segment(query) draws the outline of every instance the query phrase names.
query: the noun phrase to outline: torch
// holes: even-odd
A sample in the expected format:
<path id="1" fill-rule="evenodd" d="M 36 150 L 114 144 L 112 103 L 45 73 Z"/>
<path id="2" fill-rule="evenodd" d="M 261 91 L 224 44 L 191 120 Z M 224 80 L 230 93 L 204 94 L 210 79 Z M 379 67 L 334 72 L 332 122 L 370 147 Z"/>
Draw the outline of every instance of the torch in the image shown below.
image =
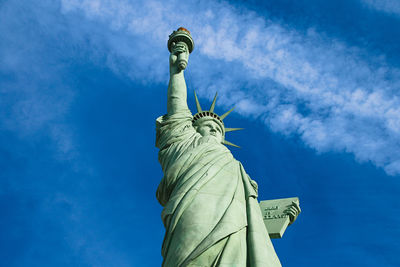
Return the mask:
<path id="1" fill-rule="evenodd" d="M 187 48 L 190 54 L 193 51 L 194 47 L 194 42 L 188 30 L 182 27 L 180 27 L 169 36 L 168 44 L 168 49 L 171 53 L 172 47 L 179 43 L 183 43 Z M 185 53 L 182 53 L 178 54 L 177 59 L 178 67 L 183 71 L 186 67 L 188 62 L 188 58 L 187 58 Z"/>

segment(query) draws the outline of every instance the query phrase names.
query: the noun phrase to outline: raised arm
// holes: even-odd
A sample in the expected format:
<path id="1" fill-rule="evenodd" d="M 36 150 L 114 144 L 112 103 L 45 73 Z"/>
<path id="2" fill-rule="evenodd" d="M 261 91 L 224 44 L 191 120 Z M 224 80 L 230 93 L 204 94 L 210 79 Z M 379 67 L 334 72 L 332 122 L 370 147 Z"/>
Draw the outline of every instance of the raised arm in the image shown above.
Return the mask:
<path id="1" fill-rule="evenodd" d="M 170 79 L 168 89 L 167 107 L 167 111 L 168 115 L 172 115 L 182 110 L 188 109 L 187 102 L 187 89 L 184 77 L 184 70 L 178 65 L 183 62 L 179 59 L 186 58 L 186 63 L 189 57 L 189 53 L 188 48 L 186 44 L 182 42 L 178 42 L 177 44 L 173 44 L 171 51 L 170 58 Z"/>

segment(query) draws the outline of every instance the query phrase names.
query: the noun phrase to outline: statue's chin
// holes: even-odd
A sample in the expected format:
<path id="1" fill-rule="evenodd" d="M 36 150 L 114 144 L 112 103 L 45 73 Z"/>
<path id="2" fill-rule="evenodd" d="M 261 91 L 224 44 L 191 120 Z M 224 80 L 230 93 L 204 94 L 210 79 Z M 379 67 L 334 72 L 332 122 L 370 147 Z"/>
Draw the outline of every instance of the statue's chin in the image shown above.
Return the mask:
<path id="1" fill-rule="evenodd" d="M 206 137 L 214 140 L 219 143 L 223 142 L 221 140 L 221 139 L 214 135 L 210 134 L 206 135 L 203 135 L 201 136 Z"/>

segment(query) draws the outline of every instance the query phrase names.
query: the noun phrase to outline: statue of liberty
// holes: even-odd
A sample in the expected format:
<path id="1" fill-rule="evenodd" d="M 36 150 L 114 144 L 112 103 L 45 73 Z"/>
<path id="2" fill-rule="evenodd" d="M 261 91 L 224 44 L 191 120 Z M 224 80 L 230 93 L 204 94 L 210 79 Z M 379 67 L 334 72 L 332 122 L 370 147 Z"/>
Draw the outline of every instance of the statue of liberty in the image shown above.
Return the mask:
<path id="1" fill-rule="evenodd" d="M 157 198 L 163 207 L 162 218 L 166 231 L 162 247 L 163 266 L 171 267 L 184 266 L 256 266 L 264 267 L 281 265 L 264 224 L 257 198 L 257 184 L 247 174 L 241 163 L 235 159 L 226 145 L 234 145 L 225 140 L 225 133 L 240 128 L 226 128 L 223 120 L 232 110 L 220 116 L 215 113 L 216 95 L 208 111 L 203 111 L 195 94 L 195 98 L 198 112 L 193 116 L 187 105 L 187 91 L 184 75 L 189 56 L 195 46 L 188 30 L 180 28 L 169 37 L 168 46 L 170 53 L 170 78 L 167 96 L 167 114 L 156 120 L 156 145 L 159 150 L 159 159 L 164 175 L 157 190 Z M 297 213 L 291 212 L 291 221 L 295 220 Z"/>

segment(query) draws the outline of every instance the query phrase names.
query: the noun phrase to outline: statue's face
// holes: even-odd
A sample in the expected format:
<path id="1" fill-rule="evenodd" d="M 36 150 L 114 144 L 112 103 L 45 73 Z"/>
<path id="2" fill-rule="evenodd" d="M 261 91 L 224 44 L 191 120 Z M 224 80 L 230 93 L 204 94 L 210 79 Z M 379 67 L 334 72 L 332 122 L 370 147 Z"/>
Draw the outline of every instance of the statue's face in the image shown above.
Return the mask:
<path id="1" fill-rule="evenodd" d="M 213 136 L 220 142 L 224 141 L 223 140 L 223 135 L 222 130 L 218 124 L 212 119 L 205 119 L 200 122 L 199 123 L 196 127 L 197 132 L 198 132 L 203 136 Z"/>

